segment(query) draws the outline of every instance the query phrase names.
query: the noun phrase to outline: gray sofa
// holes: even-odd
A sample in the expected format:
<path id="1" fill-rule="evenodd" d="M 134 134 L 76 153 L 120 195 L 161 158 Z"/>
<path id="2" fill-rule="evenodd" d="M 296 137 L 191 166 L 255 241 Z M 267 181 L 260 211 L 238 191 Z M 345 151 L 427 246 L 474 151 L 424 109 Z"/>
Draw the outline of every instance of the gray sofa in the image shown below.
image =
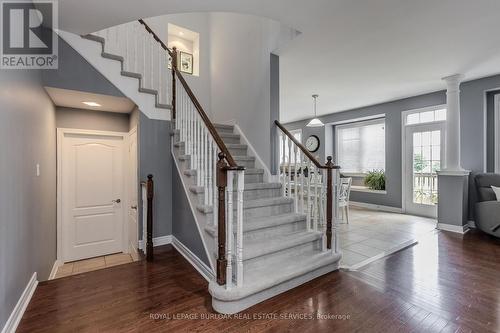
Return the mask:
<path id="1" fill-rule="evenodd" d="M 475 175 L 475 182 L 477 191 L 478 201 L 475 206 L 475 222 L 477 227 L 484 232 L 500 238 L 500 202 L 496 201 L 496 197 L 491 185 L 500 187 L 500 174 L 488 173 L 484 173 Z"/>

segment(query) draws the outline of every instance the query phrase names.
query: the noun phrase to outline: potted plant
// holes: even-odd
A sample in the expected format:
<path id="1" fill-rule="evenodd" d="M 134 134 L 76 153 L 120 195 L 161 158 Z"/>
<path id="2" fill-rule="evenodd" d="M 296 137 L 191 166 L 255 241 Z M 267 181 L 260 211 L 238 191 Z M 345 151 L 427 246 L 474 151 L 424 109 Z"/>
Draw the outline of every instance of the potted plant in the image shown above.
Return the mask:
<path id="1" fill-rule="evenodd" d="M 364 183 L 369 189 L 376 190 L 385 190 L 385 172 L 382 170 L 375 170 L 368 172 L 368 174 L 364 179 Z"/>

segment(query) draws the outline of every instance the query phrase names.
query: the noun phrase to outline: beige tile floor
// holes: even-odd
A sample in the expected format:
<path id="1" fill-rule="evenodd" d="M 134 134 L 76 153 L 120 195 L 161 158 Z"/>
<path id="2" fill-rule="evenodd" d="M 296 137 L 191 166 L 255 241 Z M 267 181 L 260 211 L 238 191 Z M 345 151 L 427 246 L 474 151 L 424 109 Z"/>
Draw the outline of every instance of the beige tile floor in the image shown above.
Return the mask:
<path id="1" fill-rule="evenodd" d="M 351 207 L 349 224 L 343 224 L 339 225 L 339 241 L 343 256 L 341 263 L 341 267 L 348 269 L 357 269 L 373 261 L 411 245 L 417 242 L 420 237 L 433 231 L 436 226 L 436 220 L 427 218 L 401 214 L 375 211 L 359 208 Z"/>
<path id="2" fill-rule="evenodd" d="M 59 278 L 82 273 L 115 266 L 130 263 L 134 261 L 130 254 L 119 253 L 115 254 L 104 256 L 83 260 L 67 263 L 59 267 L 56 274 L 54 278 Z"/>

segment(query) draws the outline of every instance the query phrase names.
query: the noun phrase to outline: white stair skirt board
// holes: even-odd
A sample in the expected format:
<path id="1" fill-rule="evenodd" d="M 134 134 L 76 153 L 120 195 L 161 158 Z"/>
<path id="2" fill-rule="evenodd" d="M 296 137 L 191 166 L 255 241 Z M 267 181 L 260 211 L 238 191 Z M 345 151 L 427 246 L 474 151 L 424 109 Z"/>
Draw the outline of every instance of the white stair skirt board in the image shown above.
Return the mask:
<path id="1" fill-rule="evenodd" d="M 448 224 L 440 223 L 437 224 L 437 229 L 445 231 L 447 231 L 462 234 L 464 234 L 470 230 L 469 227 L 469 225 L 465 225 L 461 226 Z"/>
<path id="2" fill-rule="evenodd" d="M 133 101 L 146 116 L 151 119 L 167 120 L 171 120 L 171 110 L 158 108 L 156 106 L 156 100 L 154 95 L 139 92 L 139 79 L 128 77 L 121 75 L 122 68 L 120 61 L 102 57 L 102 44 L 99 42 L 85 39 L 78 35 L 60 30 L 56 33 L 73 48 L 98 71 L 122 92 L 126 96 Z"/>
<path id="3" fill-rule="evenodd" d="M 28 305 L 35 291 L 38 284 L 36 271 L 32 276 L 27 285 L 16 305 L 13 310 L 1 332 L 4 333 L 14 333 L 16 330 L 18 325 L 21 320 Z"/>
<path id="4" fill-rule="evenodd" d="M 353 207 L 357 207 L 362 208 L 379 211 L 397 213 L 402 213 L 402 209 L 397 207 L 386 206 L 373 204 L 359 202 L 351 201 L 348 203 Z"/>
<path id="5" fill-rule="evenodd" d="M 208 247 L 206 239 L 206 233 L 201 229 L 205 227 L 203 227 L 200 220 L 198 216 L 200 214 L 196 208 L 196 204 L 193 200 L 188 184 L 186 184 L 182 168 L 180 166 L 174 151 L 174 140 L 172 140 L 172 147 L 171 152 L 174 162 L 177 173 L 180 178 L 187 199 L 199 234 L 205 250 L 206 255 L 210 262 L 211 270 L 213 272 L 215 272 L 215 258 L 210 255 L 209 247 Z"/>
<path id="6" fill-rule="evenodd" d="M 196 270 L 209 282 L 215 278 L 214 274 L 210 267 L 208 266 L 199 258 L 191 251 L 180 241 L 174 236 L 172 238 L 172 244 L 174 247 Z"/>
<path id="7" fill-rule="evenodd" d="M 165 235 L 167 236 L 162 236 L 153 238 L 153 247 L 155 247 L 170 244 L 172 243 L 172 240 L 173 236 L 171 235 Z M 145 242 L 142 241 L 144 240 L 139 240 L 138 248 L 142 250 L 146 249 L 145 248 Z"/>

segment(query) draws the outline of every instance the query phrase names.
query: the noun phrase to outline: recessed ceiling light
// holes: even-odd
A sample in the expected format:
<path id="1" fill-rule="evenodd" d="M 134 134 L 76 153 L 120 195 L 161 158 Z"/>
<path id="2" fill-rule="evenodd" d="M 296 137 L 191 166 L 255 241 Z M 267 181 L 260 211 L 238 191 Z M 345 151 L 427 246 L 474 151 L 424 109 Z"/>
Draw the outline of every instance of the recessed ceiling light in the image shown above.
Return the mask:
<path id="1" fill-rule="evenodd" d="M 99 107 L 102 105 L 95 102 L 81 102 L 84 104 L 88 106 L 95 107 Z"/>

